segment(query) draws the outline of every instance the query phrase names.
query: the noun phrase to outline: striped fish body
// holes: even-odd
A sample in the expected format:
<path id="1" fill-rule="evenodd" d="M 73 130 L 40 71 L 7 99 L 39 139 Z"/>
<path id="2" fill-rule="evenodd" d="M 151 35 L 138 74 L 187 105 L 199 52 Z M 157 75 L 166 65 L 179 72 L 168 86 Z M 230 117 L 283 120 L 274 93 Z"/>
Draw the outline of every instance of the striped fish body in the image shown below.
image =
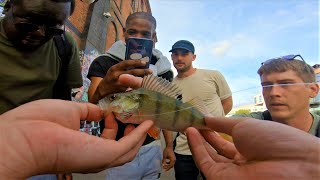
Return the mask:
<path id="1" fill-rule="evenodd" d="M 146 88 L 142 88 L 135 90 L 123 94 L 119 94 L 116 96 L 122 96 L 117 103 L 117 98 L 111 103 L 111 107 L 114 104 L 120 104 L 124 105 L 120 108 L 116 108 L 114 112 L 119 113 L 118 119 L 126 123 L 140 124 L 143 120 L 153 120 L 156 126 L 162 129 L 165 129 L 173 131 L 181 131 L 191 126 L 196 128 L 201 129 L 205 128 L 204 118 L 204 114 L 188 103 L 183 103 L 181 100 L 166 96 L 158 92 L 145 89 Z M 125 103 L 133 100 L 134 98 L 137 103 L 134 109 L 126 107 Z M 127 114 L 134 114 L 128 119 Z M 123 97 L 126 96 L 126 98 Z"/>
<path id="2" fill-rule="evenodd" d="M 173 131 L 182 131 L 191 126 L 200 129 L 207 129 L 204 121 L 204 117 L 206 113 L 204 104 L 200 99 L 196 98 L 186 102 L 182 102 L 182 94 L 177 86 L 161 78 L 153 76 L 146 76 L 143 80 L 141 88 L 124 93 L 118 93 L 100 100 L 99 106 L 107 112 L 114 112 L 118 120 L 119 120 L 125 123 L 139 124 L 145 120 L 153 120 L 156 126 L 162 129 L 165 129 Z"/>

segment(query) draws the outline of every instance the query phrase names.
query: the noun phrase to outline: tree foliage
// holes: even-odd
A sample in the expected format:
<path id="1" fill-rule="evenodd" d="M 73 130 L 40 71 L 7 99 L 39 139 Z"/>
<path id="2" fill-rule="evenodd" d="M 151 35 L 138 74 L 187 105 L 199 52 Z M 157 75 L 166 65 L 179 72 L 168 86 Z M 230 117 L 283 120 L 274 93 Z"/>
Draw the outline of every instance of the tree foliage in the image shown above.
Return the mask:
<path id="1" fill-rule="evenodd" d="M 245 114 L 249 114 L 252 112 L 248 109 L 240 109 L 236 111 L 235 114 L 236 115 Z"/>
<path id="2" fill-rule="evenodd" d="M 320 110 L 316 110 L 312 112 L 314 112 L 314 113 L 320 116 Z"/>

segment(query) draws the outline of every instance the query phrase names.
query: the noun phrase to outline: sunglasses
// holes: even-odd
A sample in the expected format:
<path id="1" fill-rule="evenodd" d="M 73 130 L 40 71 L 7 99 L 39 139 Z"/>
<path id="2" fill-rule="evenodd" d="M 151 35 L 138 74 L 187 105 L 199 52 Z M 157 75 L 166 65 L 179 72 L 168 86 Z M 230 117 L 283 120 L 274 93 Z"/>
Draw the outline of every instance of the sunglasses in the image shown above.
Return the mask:
<path id="1" fill-rule="evenodd" d="M 65 26 L 62 27 L 64 28 L 58 28 L 55 26 L 49 27 L 45 25 L 39 25 L 27 22 L 16 22 L 18 23 L 14 23 L 15 28 L 19 31 L 25 33 L 33 32 L 37 31 L 42 27 L 44 30 L 46 36 L 54 36 L 63 34 L 65 31 Z M 13 11 L 13 8 L 11 8 L 11 12 L 14 19 L 16 19 L 16 17 Z"/>
<path id="2" fill-rule="evenodd" d="M 27 33 L 30 32 L 38 31 L 39 30 L 41 26 L 31 23 L 25 22 L 17 22 L 19 23 L 15 23 L 15 27 L 18 31 Z M 41 25 L 44 29 L 46 36 L 53 36 L 60 35 L 64 33 L 64 29 L 62 29 L 55 27 L 48 27 L 44 25 Z"/>
<path id="3" fill-rule="evenodd" d="M 285 60 L 290 60 L 288 61 L 293 60 L 300 60 L 304 62 L 305 63 L 306 63 L 302 57 L 301 55 L 285 55 L 287 56 L 283 56 L 275 58 L 270 59 L 265 61 L 261 63 L 261 66 L 265 65 L 273 61 L 274 60 L 280 59 Z M 297 57 L 301 59 L 296 59 Z"/>

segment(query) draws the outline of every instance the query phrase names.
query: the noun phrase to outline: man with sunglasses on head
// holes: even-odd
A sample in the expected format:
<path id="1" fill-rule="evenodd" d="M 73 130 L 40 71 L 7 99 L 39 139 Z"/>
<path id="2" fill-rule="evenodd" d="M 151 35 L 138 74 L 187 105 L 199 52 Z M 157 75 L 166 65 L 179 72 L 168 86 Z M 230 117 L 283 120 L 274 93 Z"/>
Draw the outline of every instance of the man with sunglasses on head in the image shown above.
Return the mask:
<path id="1" fill-rule="evenodd" d="M 262 63 L 258 71 L 261 81 L 263 95 L 268 110 L 263 112 L 254 112 L 249 114 L 237 115 L 229 122 L 227 118 L 223 118 L 207 117 L 206 121 L 209 127 L 218 132 L 225 132 L 233 136 L 234 144 L 225 140 L 213 132 L 205 131 L 198 132 L 189 128 L 187 133 L 193 156 L 199 168 L 201 169 L 208 179 L 225 179 L 229 177 L 232 179 L 247 179 L 259 177 L 259 179 L 319 179 L 319 168 L 314 168 L 319 166 L 319 148 L 320 126 L 319 121 L 320 117 L 316 114 L 309 111 L 309 99 L 315 97 L 319 91 L 318 83 L 317 85 L 313 68 L 305 62 L 300 55 L 289 55 L 268 60 Z M 212 146 L 217 152 L 212 152 Z M 279 122 L 274 123 L 270 121 Z"/>
<path id="2" fill-rule="evenodd" d="M 5 17 L 0 19 L 0 77 L 1 81 L 0 94 L 0 114 L 1 114 L 25 103 L 40 99 L 61 98 L 55 94 L 63 93 L 58 90 L 66 89 L 66 95 L 73 88 L 82 87 L 82 80 L 80 68 L 80 62 L 76 43 L 72 37 L 64 31 L 64 24 L 67 18 L 74 12 L 75 0 L 11 0 L 6 4 Z M 58 49 L 53 38 L 61 35 L 65 38 L 63 42 L 67 42 L 69 50 L 67 56 L 68 62 L 65 66 L 66 71 L 59 85 L 64 87 L 55 88 L 59 76 L 62 72 L 63 61 L 58 52 Z M 42 175 L 44 176 L 34 177 L 30 179 L 56 179 L 56 175 Z"/>
<path id="3" fill-rule="evenodd" d="M 316 97 L 319 91 L 319 87 L 316 83 L 316 77 L 313 68 L 305 62 L 300 55 L 288 55 L 268 60 L 262 63 L 262 64 L 257 73 L 260 75 L 263 96 L 268 110 L 263 112 L 254 112 L 247 115 L 237 115 L 235 116 L 250 117 L 257 119 L 268 120 L 285 124 L 309 133 L 318 137 L 320 137 L 320 126 L 319 121 L 320 117 L 316 114 L 309 111 L 309 99 Z"/>

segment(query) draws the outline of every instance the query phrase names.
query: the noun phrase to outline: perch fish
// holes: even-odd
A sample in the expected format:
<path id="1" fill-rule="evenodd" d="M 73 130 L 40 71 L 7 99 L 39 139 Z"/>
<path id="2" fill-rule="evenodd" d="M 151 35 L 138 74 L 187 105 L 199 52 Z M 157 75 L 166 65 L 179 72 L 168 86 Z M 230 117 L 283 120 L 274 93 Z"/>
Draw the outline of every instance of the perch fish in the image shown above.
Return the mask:
<path id="1" fill-rule="evenodd" d="M 161 130 L 158 128 L 174 131 L 184 131 L 186 128 L 191 126 L 200 129 L 208 129 L 205 124 L 204 118 L 207 113 L 203 101 L 199 98 L 195 98 L 187 102 L 182 102 L 182 96 L 181 92 L 177 86 L 164 79 L 150 75 L 143 78 L 143 79 L 141 88 L 127 92 L 110 95 L 100 100 L 98 105 L 107 113 L 114 112 L 116 119 L 124 123 L 139 124 L 146 120 L 151 120 L 155 122 L 155 126 L 160 130 L 151 130 L 158 134 Z"/>

